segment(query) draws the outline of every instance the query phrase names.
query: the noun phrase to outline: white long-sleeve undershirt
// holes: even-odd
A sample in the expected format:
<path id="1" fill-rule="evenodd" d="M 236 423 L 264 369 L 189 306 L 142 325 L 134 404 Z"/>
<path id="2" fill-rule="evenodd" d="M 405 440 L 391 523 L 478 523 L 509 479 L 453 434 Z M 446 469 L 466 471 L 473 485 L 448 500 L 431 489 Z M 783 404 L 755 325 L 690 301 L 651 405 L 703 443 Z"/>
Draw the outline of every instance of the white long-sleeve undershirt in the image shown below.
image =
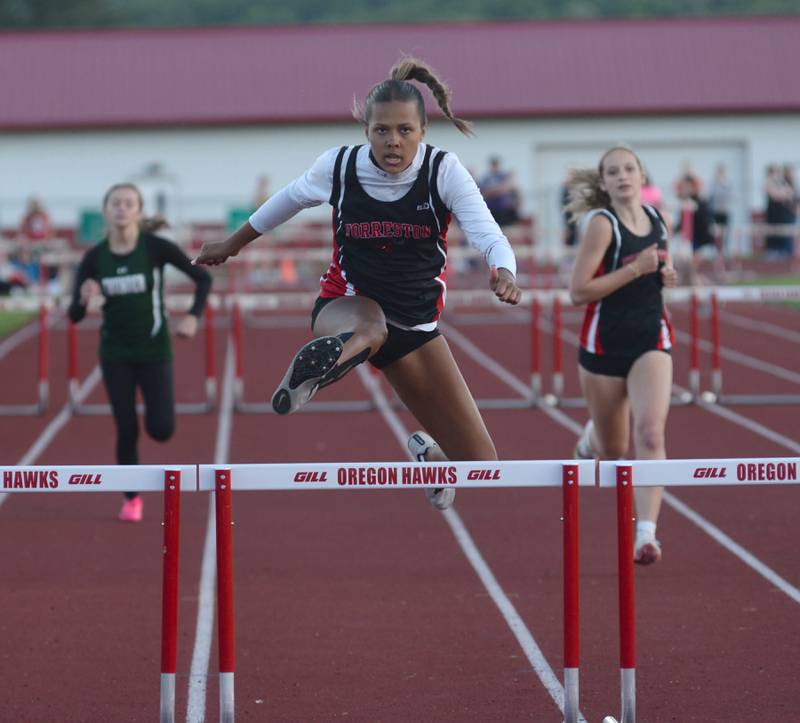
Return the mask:
<path id="1" fill-rule="evenodd" d="M 516 261 L 512 248 L 488 209 L 473 178 L 454 153 L 447 153 L 439 166 L 437 188 L 443 203 L 450 210 L 472 246 L 481 251 L 488 265 L 507 269 L 516 275 Z M 305 173 L 286 186 L 269 199 L 250 216 L 249 223 L 259 233 L 266 233 L 288 220 L 302 210 L 328 202 L 332 190 L 334 166 L 339 147 L 324 152 Z M 379 168 L 369 157 L 369 145 L 360 147 L 356 161 L 356 170 L 359 182 L 367 194 L 378 201 L 391 202 L 403 197 L 415 182 L 425 157 L 425 146 L 421 143 L 416 156 L 410 167 L 397 174 L 390 174 Z"/>

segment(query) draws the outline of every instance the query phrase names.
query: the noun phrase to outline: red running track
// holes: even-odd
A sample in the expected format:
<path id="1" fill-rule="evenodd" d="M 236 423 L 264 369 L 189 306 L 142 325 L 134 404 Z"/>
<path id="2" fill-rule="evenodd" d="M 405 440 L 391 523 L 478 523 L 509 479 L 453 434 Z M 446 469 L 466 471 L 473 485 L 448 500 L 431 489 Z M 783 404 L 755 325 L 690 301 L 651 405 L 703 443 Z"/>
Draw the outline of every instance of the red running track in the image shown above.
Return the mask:
<path id="1" fill-rule="evenodd" d="M 250 721 L 558 721 L 561 714 L 444 520 L 418 493 L 342 494 L 309 492 L 234 494 L 237 720 Z M 160 500 L 147 495 L 143 524 L 117 524 L 115 495 L 10 495 L 0 507 L 4 603 L 0 626 L 1 719 L 20 721 L 150 721 L 157 717 L 161 562 Z M 798 602 L 756 573 L 667 503 L 658 526 L 665 559 L 657 566 L 637 570 L 638 712 L 641 721 L 788 721 L 800 707 Z M 560 490 L 461 490 L 455 508 L 481 554 L 557 676 L 561 679 L 561 555 Z M 141 459 L 148 463 L 398 460 L 406 451 L 378 412 L 346 414 L 233 415 L 230 437 L 220 439 L 220 415 L 181 417 L 176 435 L 167 446 L 142 439 Z M 611 491 L 588 489 L 581 493 L 582 648 L 581 710 L 591 722 L 619 711 L 614 499 Z M 796 555 L 796 488 L 682 489 L 673 494 L 766 564 L 794 588 L 800 587 Z M 727 418 L 699 406 L 672 409 L 667 434 L 672 457 L 782 456 L 799 454 L 795 407 L 746 407 Z M 185 720 L 208 510 L 207 495 L 183 495 L 177 703 L 180 720 Z M 539 410 L 486 411 L 486 420 L 502 459 L 569 457 L 583 413 L 578 409 L 554 416 Z M 454 310 L 447 316 L 464 338 L 525 384 L 527 377 L 527 345 L 518 312 L 495 314 L 491 325 L 474 323 L 480 314 Z M 246 331 L 247 396 L 266 400 L 292 354 L 307 336 L 304 316 L 294 324 Z M 113 434 L 108 417 L 70 418 L 29 464 L 113 463 Z M 65 370 L 54 364 L 52 412 L 45 418 L 1 418 L 3 464 L 20 463 L 65 401 Z M 799 367 L 798 342 L 727 325 L 723 314 L 723 343 L 794 370 Z M 476 351 L 452 332 L 450 342 L 476 397 L 513 396 L 514 391 L 475 360 Z M 179 399 L 202 400 L 202 339 L 175 347 Z M 3 379 L 21 379 L 0 403 L 17 401 L 36 344 L 29 342 L 0 360 Z M 191 720 L 218 720 L 216 652 L 212 652 L 207 690 Z M 325 399 L 367 397 L 357 374 L 323 393 Z M 752 370 L 725 363 L 726 387 L 752 392 Z M 747 311 L 755 318 L 797 329 L 797 315 L 762 307 Z M 82 378 L 92 370 L 96 332 L 81 333 Z M 567 345 L 567 394 L 577 394 L 572 348 Z M 676 381 L 685 384 L 686 349 L 676 349 Z M 54 330 L 53 359 L 64 359 L 65 334 Z M 789 381 L 769 379 L 773 388 L 795 393 Z M 218 333 L 218 359 L 223 369 L 225 332 Z M 676 310 L 677 328 L 688 332 L 684 314 Z M 576 332 L 575 314 L 566 314 L 569 330 Z M 413 430 L 410 415 L 400 413 L 400 422 Z M 104 401 L 99 386 L 88 401 Z"/>

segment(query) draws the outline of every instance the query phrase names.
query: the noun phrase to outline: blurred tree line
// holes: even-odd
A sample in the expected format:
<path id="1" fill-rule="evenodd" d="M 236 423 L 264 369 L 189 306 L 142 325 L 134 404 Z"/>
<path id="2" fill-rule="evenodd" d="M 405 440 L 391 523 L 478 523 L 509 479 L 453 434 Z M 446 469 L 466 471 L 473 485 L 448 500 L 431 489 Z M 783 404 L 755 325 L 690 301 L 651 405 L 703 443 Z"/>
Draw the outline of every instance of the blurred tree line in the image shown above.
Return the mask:
<path id="1" fill-rule="evenodd" d="M 259 2 L 251 0 L 158 0 L 0 0 L 0 29 L 143 27 L 306 24 L 311 23 L 391 23 L 445 21 L 492 21 L 545 18 L 643 17 L 800 14 L 800 3 L 796 0 L 439 0 L 435 3 L 425 0 L 338 0 L 334 4 L 328 0 L 263 0 Z"/>

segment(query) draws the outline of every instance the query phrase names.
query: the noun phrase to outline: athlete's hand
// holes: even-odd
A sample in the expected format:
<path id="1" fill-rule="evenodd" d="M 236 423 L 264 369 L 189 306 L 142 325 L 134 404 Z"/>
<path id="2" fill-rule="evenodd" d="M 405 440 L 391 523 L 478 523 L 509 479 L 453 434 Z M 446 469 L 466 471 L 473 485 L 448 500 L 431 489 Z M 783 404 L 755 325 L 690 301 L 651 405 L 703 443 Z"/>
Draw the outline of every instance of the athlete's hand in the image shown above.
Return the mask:
<path id="1" fill-rule="evenodd" d="M 521 290 L 517 287 L 514 275 L 507 269 L 502 266 L 499 270 L 496 266 L 492 265 L 490 275 L 490 288 L 500 300 L 506 303 L 514 305 L 518 304 L 521 298 Z"/>
<path id="2" fill-rule="evenodd" d="M 198 327 L 198 318 L 192 314 L 188 314 L 180 320 L 177 325 L 175 331 L 176 336 L 183 338 L 190 338 L 195 335 Z"/>
<path id="3" fill-rule="evenodd" d="M 640 275 L 644 275 L 656 272 L 658 268 L 659 262 L 657 244 L 654 243 L 640 252 L 633 263 L 635 263 Z"/>
<path id="4" fill-rule="evenodd" d="M 668 259 L 664 266 L 661 269 L 661 275 L 664 288 L 665 287 L 676 287 L 678 284 L 678 274 L 672 263 L 671 259 Z"/>
<path id="5" fill-rule="evenodd" d="M 204 243 L 198 255 L 191 263 L 198 265 L 207 265 L 214 266 L 222 264 L 229 258 L 238 255 L 239 249 L 233 247 L 230 243 L 230 239 L 222 242 L 210 243 L 208 242 Z"/>
<path id="6" fill-rule="evenodd" d="M 85 306 L 89 304 L 90 300 L 94 297 L 102 295 L 102 290 L 100 284 L 95 279 L 87 278 L 82 284 L 80 290 L 80 303 Z"/>

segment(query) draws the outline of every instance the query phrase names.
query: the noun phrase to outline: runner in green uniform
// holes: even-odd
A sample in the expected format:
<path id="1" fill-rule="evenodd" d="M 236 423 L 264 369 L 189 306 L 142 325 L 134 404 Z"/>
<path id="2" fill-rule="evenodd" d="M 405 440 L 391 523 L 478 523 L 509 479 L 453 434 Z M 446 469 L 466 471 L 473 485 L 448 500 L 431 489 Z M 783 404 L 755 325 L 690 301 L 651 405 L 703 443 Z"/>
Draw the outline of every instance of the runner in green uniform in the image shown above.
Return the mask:
<path id="1" fill-rule="evenodd" d="M 77 271 L 69 313 L 70 320 L 78 323 L 84 316 L 91 297 L 102 295 L 104 300 L 99 354 L 104 381 L 114 415 L 117 431 L 116 455 L 118 464 L 138 464 L 138 421 L 136 411 L 136 387 L 141 389 L 145 407 L 145 430 L 156 441 L 167 441 L 174 432 L 175 418 L 171 344 L 163 299 L 163 268 L 168 263 L 182 271 L 194 281 L 196 289 L 192 307 L 176 326 L 175 333 L 180 337 L 194 337 L 211 285 L 211 278 L 207 271 L 194 265 L 177 245 L 146 230 L 151 225 L 143 219 L 142 195 L 134 185 L 124 183 L 112 186 L 104 197 L 103 210 L 108 229 L 108 236 L 86 253 Z M 142 520 L 142 499 L 135 493 L 126 493 L 119 519 L 126 521 Z"/>

